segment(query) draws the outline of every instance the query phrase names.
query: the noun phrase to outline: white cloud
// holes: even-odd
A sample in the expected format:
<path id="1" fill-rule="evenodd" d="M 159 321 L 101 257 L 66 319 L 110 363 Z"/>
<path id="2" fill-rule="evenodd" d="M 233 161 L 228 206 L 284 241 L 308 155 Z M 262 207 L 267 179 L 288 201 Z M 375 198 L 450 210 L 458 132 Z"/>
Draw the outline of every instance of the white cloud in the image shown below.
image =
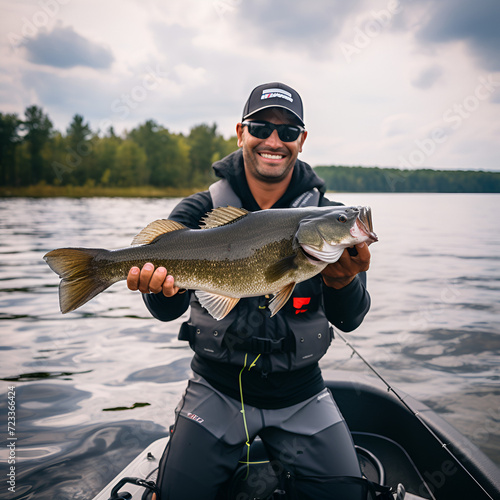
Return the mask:
<path id="1" fill-rule="evenodd" d="M 436 65 L 432 65 L 432 66 L 425 69 L 418 74 L 412 81 L 411 84 L 417 88 L 424 89 L 428 89 L 432 87 L 439 79 L 442 75 L 443 71 L 441 67 Z"/>
<path id="2" fill-rule="evenodd" d="M 267 81 L 284 81 L 299 90 L 305 103 L 305 119 L 309 133 L 302 159 L 313 164 L 349 164 L 397 166 L 400 156 L 408 157 L 416 146 L 416 141 L 423 141 L 436 127 L 448 130 L 447 142 L 436 144 L 433 153 L 424 159 L 431 168 L 499 168 L 500 147 L 496 138 L 500 127 L 500 87 L 494 87 L 469 119 L 463 119 L 459 128 L 453 130 L 442 115 L 474 93 L 480 78 L 500 77 L 490 69 L 498 38 L 488 31 L 488 1 L 483 0 L 467 10 L 471 23 L 462 15 L 444 17 L 454 2 L 446 0 L 438 4 L 424 0 L 403 1 L 389 0 L 344 2 L 321 0 L 304 3 L 230 0 L 174 0 L 167 2 L 124 0 L 73 2 L 57 0 L 52 15 L 43 16 L 41 4 L 35 0 L 17 3 L 0 0 L 4 15 L 0 21 L 1 32 L 16 34 L 24 44 L 29 39 L 45 42 L 67 41 L 64 51 L 57 60 L 47 50 L 48 43 L 28 46 L 31 61 L 20 43 L 14 47 L 5 36 L 0 42 L 0 111 L 22 113 L 29 104 L 41 105 L 61 131 L 65 129 L 75 113 L 82 114 L 95 130 L 103 120 L 111 120 L 118 133 L 152 119 L 174 131 L 188 131 L 193 124 L 215 122 L 226 136 L 232 135 L 247 96 L 254 86 Z M 352 44 L 356 49 L 349 61 L 340 44 Z M 39 26 L 23 35 L 36 19 Z M 63 61 L 63 53 L 73 57 Z"/>

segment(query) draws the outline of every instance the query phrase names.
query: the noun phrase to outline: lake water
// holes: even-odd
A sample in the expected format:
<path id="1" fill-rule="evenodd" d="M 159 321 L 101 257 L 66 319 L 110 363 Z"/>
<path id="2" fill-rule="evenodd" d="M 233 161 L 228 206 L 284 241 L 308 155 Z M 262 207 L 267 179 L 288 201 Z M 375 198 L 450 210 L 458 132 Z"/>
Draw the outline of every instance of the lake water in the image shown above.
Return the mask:
<path id="1" fill-rule="evenodd" d="M 72 314 L 61 315 L 58 308 L 57 278 L 41 258 L 50 249 L 67 246 L 118 248 L 129 245 L 133 236 L 153 219 L 166 218 L 179 199 L 0 199 L 0 363 L 1 467 L 9 457 L 7 415 L 8 387 L 15 387 L 16 425 L 15 429 L 16 493 L 9 492 L 3 471 L 0 497 L 12 499 L 90 499 L 150 442 L 165 434 L 190 371 L 191 350 L 176 338 L 181 319 L 167 324 L 151 319 L 138 292 L 130 292 L 122 281 Z M 426 403 L 480 447 L 492 459 L 500 465 L 500 194 L 371 194 L 366 193 L 328 195 L 350 205 L 372 205 L 375 230 L 381 241 L 371 246 L 372 260 L 368 283 L 373 305 L 362 326 L 346 336 L 390 383 Z M 324 368 L 372 375 L 337 338 L 321 363 Z"/>

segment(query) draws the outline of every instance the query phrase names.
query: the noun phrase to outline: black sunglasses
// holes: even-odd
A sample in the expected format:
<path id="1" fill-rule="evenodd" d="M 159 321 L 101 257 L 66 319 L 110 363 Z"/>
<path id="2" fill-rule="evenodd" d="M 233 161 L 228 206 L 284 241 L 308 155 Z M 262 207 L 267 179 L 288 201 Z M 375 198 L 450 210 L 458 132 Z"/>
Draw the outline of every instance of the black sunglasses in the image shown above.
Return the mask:
<path id="1" fill-rule="evenodd" d="M 259 139 L 267 139 L 272 134 L 274 130 L 277 130 L 280 140 L 284 142 L 294 142 L 305 129 L 298 125 L 292 125 L 282 124 L 278 125 L 265 121 L 243 121 L 241 126 L 247 126 L 249 133 L 253 136 Z"/>

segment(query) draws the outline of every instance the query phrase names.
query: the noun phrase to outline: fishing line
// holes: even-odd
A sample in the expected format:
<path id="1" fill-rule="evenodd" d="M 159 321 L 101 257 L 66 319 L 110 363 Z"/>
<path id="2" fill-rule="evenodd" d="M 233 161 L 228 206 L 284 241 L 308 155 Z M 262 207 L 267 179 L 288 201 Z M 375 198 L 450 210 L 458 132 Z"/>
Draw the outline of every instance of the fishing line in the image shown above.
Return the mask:
<path id="1" fill-rule="evenodd" d="M 491 500 L 494 500 L 484 488 L 470 472 L 465 466 L 454 454 L 448 447 L 448 445 L 444 442 L 439 437 L 420 416 L 418 411 L 413 410 L 399 394 L 358 351 L 343 335 L 339 333 L 338 329 L 336 329 L 335 334 L 342 339 L 342 340 L 361 360 L 384 384 L 387 388 L 388 392 L 392 392 L 396 397 L 412 415 L 416 417 L 417 419 L 431 435 L 459 465 L 466 473 L 480 488 Z"/>
<path id="2" fill-rule="evenodd" d="M 244 463 L 247 465 L 247 470 L 245 478 L 242 480 L 246 480 L 248 478 L 250 470 L 250 448 L 251 444 L 247 424 L 246 417 L 246 413 L 244 405 L 243 394 L 242 379 L 242 375 L 246 367 L 247 363 L 247 358 L 248 354 L 245 352 L 244 364 L 239 374 L 239 385 L 241 404 L 242 409 L 239 411 L 242 413 L 243 419 L 244 428 L 246 436 L 246 440 L 245 444 L 247 448 L 247 458 L 245 462 L 239 462 Z M 248 368 L 248 372 L 253 367 L 254 367 L 261 354 L 259 354 L 250 365 Z"/>

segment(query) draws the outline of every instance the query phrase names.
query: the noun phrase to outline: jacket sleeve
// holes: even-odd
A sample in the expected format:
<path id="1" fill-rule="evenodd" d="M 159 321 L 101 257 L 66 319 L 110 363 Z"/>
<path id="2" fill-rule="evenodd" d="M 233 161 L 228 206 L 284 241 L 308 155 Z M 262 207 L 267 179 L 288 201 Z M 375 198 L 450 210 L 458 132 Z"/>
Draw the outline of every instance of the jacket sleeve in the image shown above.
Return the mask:
<path id="1" fill-rule="evenodd" d="M 177 294 L 172 297 L 166 297 L 161 292 L 157 294 L 143 294 L 143 299 L 147 308 L 151 312 L 152 316 L 161 321 L 171 321 L 181 316 L 187 309 L 189 305 L 189 301 L 190 293 L 188 292 L 181 294 Z"/>
<path id="2" fill-rule="evenodd" d="M 341 289 L 335 289 L 328 287 L 323 283 L 323 293 L 326 316 L 331 323 L 342 331 L 347 332 L 355 330 L 362 322 L 370 307 L 371 301 L 370 296 L 366 288 L 366 273 L 362 272 L 354 278 L 350 284 Z"/>
<path id="3" fill-rule="evenodd" d="M 168 218 L 179 222 L 192 229 L 196 229 L 200 228 L 201 218 L 213 208 L 211 197 L 209 191 L 203 191 L 185 198 L 173 209 Z"/>
<path id="4" fill-rule="evenodd" d="M 172 297 L 165 297 L 161 292 L 157 294 L 143 294 L 143 299 L 147 308 L 151 312 L 152 316 L 161 321 L 170 321 L 178 318 L 186 311 L 189 305 L 190 293 L 177 294 Z M 188 197 L 182 200 L 173 210 L 169 216 L 169 219 L 174 220 L 194 229 L 199 228 L 201 219 L 212 207 L 211 198 L 207 190 Z"/>

